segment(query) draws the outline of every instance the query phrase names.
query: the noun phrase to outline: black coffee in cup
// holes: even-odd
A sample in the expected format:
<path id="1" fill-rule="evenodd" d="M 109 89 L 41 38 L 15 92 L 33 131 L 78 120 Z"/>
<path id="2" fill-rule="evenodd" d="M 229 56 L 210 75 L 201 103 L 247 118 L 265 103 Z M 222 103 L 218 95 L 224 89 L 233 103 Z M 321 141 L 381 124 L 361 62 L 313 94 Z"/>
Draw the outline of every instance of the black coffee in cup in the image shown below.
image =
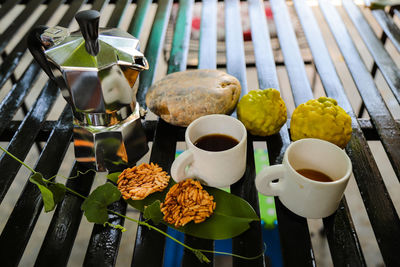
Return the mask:
<path id="1" fill-rule="evenodd" d="M 239 142 L 238 140 L 228 135 L 220 134 L 210 134 L 203 136 L 198 139 L 194 142 L 194 145 L 199 148 L 205 150 L 215 152 L 227 150 L 236 146 Z"/>
<path id="2" fill-rule="evenodd" d="M 324 182 L 330 182 L 334 181 L 333 179 L 324 173 L 322 172 L 311 169 L 300 169 L 295 171 L 307 178 L 315 181 Z"/>

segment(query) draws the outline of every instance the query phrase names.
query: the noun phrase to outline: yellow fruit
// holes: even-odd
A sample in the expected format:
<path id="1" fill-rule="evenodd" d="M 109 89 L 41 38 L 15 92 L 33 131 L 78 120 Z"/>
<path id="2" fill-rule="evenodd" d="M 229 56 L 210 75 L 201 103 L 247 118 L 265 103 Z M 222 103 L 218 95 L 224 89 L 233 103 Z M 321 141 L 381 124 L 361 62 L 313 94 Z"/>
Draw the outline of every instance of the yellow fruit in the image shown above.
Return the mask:
<path id="1" fill-rule="evenodd" d="M 238 118 L 245 126 L 248 131 L 253 135 L 266 136 L 277 133 L 286 121 L 287 117 L 286 107 L 284 102 L 280 96 L 280 92 L 275 89 L 270 88 L 263 90 L 252 90 L 241 99 L 237 107 L 237 112 Z"/>
<path id="2" fill-rule="evenodd" d="M 293 141 L 305 138 L 316 138 L 325 140 L 333 143 L 342 148 L 344 148 L 350 139 L 352 131 L 351 122 L 351 118 L 341 107 L 337 105 L 337 101 L 334 99 L 326 97 L 320 97 L 320 98 L 307 101 L 307 102 L 300 105 L 295 109 L 292 115 L 290 126 L 291 137 Z"/>

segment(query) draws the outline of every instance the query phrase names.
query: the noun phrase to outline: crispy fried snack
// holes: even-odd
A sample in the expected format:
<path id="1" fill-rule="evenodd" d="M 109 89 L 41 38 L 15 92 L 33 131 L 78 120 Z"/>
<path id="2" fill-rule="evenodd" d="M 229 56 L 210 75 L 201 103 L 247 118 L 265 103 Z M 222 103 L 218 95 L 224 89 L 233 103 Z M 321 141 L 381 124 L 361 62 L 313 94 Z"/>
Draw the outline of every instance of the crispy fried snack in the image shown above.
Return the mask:
<path id="1" fill-rule="evenodd" d="M 118 188 L 121 192 L 123 198 L 126 199 L 139 200 L 143 199 L 152 193 L 159 191 L 163 191 L 168 185 L 170 177 L 164 170 L 156 164 L 150 163 L 151 164 L 144 163 L 140 165 L 125 169 L 120 175 L 117 182 Z"/>
<path id="2" fill-rule="evenodd" d="M 174 227 L 179 227 L 183 226 L 192 220 L 196 223 L 201 223 L 207 218 L 211 216 L 216 206 L 216 202 L 213 201 L 213 196 L 209 195 L 207 191 L 202 188 L 201 183 L 192 179 L 187 179 L 171 187 L 166 196 L 164 203 L 161 203 L 161 210 L 164 215 L 163 219 L 167 222 L 176 226 Z"/>

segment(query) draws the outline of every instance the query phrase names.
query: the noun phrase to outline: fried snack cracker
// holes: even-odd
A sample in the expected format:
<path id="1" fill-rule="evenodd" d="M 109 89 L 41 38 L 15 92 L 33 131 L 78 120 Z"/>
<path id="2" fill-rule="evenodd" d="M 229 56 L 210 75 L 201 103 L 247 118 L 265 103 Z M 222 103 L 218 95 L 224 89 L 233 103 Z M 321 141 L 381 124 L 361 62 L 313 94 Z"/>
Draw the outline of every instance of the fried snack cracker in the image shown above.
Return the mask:
<path id="1" fill-rule="evenodd" d="M 201 183 L 190 178 L 172 186 L 166 196 L 164 203 L 161 203 L 161 210 L 164 215 L 163 219 L 167 222 L 176 226 L 174 227 L 179 227 L 183 226 L 192 220 L 196 223 L 201 223 L 207 218 L 211 216 L 216 206 L 216 202 L 213 201 L 213 196 L 209 195 L 207 191 L 202 188 Z"/>
<path id="2" fill-rule="evenodd" d="M 117 185 L 124 199 L 140 200 L 145 198 L 150 194 L 159 191 L 163 191 L 168 185 L 170 177 L 164 170 L 156 164 L 152 163 L 148 164 L 143 162 L 141 165 L 126 169 L 120 174 L 118 178 Z"/>

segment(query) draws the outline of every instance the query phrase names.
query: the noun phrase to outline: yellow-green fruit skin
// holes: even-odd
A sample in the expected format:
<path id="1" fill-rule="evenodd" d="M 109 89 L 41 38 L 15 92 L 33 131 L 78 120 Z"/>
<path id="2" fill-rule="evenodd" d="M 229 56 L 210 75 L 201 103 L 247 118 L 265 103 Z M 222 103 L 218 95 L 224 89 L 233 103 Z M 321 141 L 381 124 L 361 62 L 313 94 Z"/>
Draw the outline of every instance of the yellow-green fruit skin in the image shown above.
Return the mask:
<path id="1" fill-rule="evenodd" d="M 316 138 L 325 140 L 333 143 L 342 148 L 344 148 L 350 140 L 352 132 L 351 122 L 351 118 L 341 107 L 337 105 L 337 101 L 334 99 L 326 97 L 320 97 L 320 98 L 307 101 L 307 102 L 300 105 L 295 109 L 292 115 L 290 126 L 291 139 L 294 141 L 305 138 Z"/>
<path id="2" fill-rule="evenodd" d="M 253 90 L 242 97 L 237 107 L 237 111 L 238 119 L 244 124 L 246 128 L 251 134 L 259 136 L 268 136 L 277 133 L 286 121 L 287 119 L 287 115 L 286 106 L 279 93 L 276 89 L 269 88 L 264 90 Z"/>

